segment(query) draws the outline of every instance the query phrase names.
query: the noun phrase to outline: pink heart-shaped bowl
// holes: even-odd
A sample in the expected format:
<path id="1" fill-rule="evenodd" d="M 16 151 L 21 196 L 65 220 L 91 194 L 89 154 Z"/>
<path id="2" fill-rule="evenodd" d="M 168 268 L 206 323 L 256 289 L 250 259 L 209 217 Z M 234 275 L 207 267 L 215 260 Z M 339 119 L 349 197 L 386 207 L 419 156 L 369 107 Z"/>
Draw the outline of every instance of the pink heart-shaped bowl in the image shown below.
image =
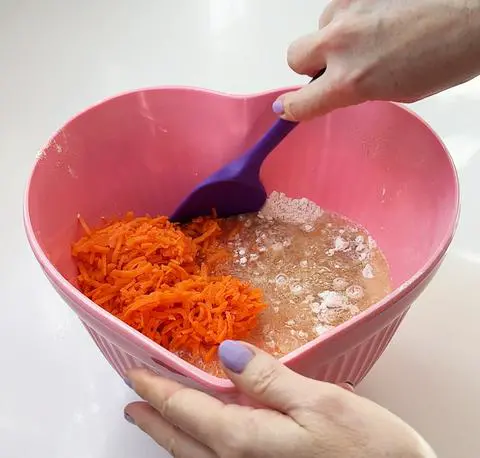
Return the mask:
<path id="1" fill-rule="evenodd" d="M 270 105 L 286 89 L 248 96 L 233 96 L 195 88 L 163 87 L 126 93 L 97 104 L 72 119 L 54 135 L 37 160 L 26 193 L 24 216 L 27 235 L 34 253 L 50 282 L 65 301 L 76 313 L 105 357 L 122 377 L 130 367 L 142 366 L 225 399 L 240 401 L 230 381 L 214 377 L 192 366 L 131 328 L 86 298 L 75 286 L 76 269 L 70 254 L 71 244 L 79 235 L 77 213 L 93 224 L 106 217 L 132 210 L 137 214 L 169 214 L 189 191 L 212 172 L 251 146 L 274 120 Z M 422 120 L 397 104 L 372 102 L 334 112 L 310 122 L 302 123 L 270 156 L 262 169 L 263 181 L 268 191 L 279 190 L 293 197 L 308 197 L 324 208 L 344 215 L 366 227 L 379 244 L 390 264 L 394 291 L 383 300 L 357 316 L 284 357 L 282 361 L 294 370 L 308 377 L 337 383 L 348 382 L 355 385 L 364 377 L 385 349 L 412 303 L 433 277 L 453 237 L 459 212 L 459 194 L 457 177 L 451 158 L 440 140 Z"/>

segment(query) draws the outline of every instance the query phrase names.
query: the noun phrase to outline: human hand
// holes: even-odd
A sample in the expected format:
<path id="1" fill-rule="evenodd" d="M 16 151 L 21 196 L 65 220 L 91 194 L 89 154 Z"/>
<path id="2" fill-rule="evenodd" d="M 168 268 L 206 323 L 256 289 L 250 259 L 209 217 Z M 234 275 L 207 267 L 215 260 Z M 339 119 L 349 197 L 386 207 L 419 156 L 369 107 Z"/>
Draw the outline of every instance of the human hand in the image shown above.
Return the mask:
<path id="1" fill-rule="evenodd" d="M 271 356 L 249 345 L 227 340 L 220 346 L 219 354 L 227 374 L 240 391 L 265 408 L 257 408 L 226 404 L 201 392 L 187 388 L 175 382 L 161 378 L 147 371 L 136 369 L 128 373 L 129 383 L 146 402 L 135 402 L 126 407 L 124 415 L 177 458 L 237 458 L 242 457 L 311 458 L 430 458 L 436 456 L 420 436 L 393 414 L 371 402 L 337 386 L 309 379 L 292 372 Z"/>
<path id="2" fill-rule="evenodd" d="M 480 0 L 332 0 L 320 18 L 318 31 L 299 39 L 291 45 L 288 51 L 288 64 L 297 73 L 313 76 L 321 69 L 326 67 L 326 73 L 314 82 L 297 91 L 283 95 L 273 104 L 273 110 L 285 119 L 301 121 L 324 114 L 335 109 L 372 100 L 388 100 L 400 102 L 413 102 L 468 80 L 480 73 Z"/>

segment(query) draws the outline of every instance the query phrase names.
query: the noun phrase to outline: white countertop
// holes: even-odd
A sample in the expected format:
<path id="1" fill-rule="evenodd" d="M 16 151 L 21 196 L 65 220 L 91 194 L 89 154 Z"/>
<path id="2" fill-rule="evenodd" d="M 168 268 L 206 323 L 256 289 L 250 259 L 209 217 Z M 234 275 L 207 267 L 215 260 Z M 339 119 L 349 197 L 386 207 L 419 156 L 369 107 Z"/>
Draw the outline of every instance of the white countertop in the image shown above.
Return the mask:
<path id="1" fill-rule="evenodd" d="M 287 68 L 284 54 L 290 40 L 315 28 L 325 1 L 253 0 L 43 0 L 0 0 L 0 170 L 3 175 L 0 196 L 1 224 L 0 283 L 3 291 L 0 325 L 0 456 L 7 458 L 149 458 L 166 456 L 148 438 L 123 420 L 122 406 L 134 396 L 102 358 L 80 323 L 45 280 L 27 245 L 22 226 L 22 202 L 25 183 L 36 154 L 54 130 L 79 110 L 105 97 L 137 87 L 170 84 L 202 86 L 222 91 L 248 93 L 304 81 Z M 477 293 L 480 285 L 480 79 L 470 83 L 415 105 L 414 109 L 430 123 L 446 142 L 458 167 L 462 186 L 462 216 L 457 236 L 441 271 L 413 308 L 386 353 L 357 391 L 393 410 L 421 431 L 443 458 L 471 458 L 480 457 L 480 306 Z"/>

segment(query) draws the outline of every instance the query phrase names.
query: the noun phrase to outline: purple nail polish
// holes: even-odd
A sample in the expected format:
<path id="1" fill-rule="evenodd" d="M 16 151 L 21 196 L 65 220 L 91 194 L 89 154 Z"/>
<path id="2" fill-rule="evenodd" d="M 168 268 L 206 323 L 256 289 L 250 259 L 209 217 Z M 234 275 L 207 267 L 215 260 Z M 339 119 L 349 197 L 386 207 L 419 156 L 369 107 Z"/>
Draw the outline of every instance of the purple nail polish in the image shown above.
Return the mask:
<path id="1" fill-rule="evenodd" d="M 233 372 L 238 374 L 242 373 L 249 362 L 253 359 L 254 355 L 248 348 L 241 343 L 236 341 L 227 340 L 222 343 L 219 348 L 219 357 L 225 367 Z"/>
<path id="2" fill-rule="evenodd" d="M 124 414 L 125 420 L 130 423 L 133 424 L 135 424 L 135 422 L 133 418 L 125 411 Z"/>
<path id="3" fill-rule="evenodd" d="M 272 109 L 274 113 L 279 114 L 279 115 L 284 113 L 284 109 L 282 100 L 277 99 L 272 105 Z"/>

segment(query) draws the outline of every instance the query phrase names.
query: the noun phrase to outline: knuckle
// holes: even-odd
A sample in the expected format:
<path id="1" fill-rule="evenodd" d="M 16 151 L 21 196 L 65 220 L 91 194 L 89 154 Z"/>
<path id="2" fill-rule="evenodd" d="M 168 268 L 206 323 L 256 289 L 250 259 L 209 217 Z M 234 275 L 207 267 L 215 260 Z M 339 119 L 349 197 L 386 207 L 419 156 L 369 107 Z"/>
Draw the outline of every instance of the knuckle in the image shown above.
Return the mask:
<path id="1" fill-rule="evenodd" d="M 285 100 L 284 105 L 284 111 L 287 117 L 292 120 L 299 121 L 303 119 L 303 111 L 301 105 L 294 100 Z"/>
<path id="2" fill-rule="evenodd" d="M 275 382 L 277 378 L 277 374 L 276 367 L 271 364 L 267 364 L 260 367 L 254 375 L 254 380 L 252 390 L 254 394 L 260 397 L 270 390 L 272 386 Z"/>
<path id="3" fill-rule="evenodd" d="M 253 426 L 255 423 L 254 419 L 249 415 L 239 417 L 236 410 L 236 406 L 232 406 L 231 411 L 226 413 L 229 418 L 236 419 L 232 421 L 231 427 L 224 431 L 221 436 L 222 452 L 220 455 L 221 458 L 244 458 L 251 457 L 253 454 L 251 448 L 252 444 L 258 443 L 255 439 L 256 430 Z"/>
<path id="4" fill-rule="evenodd" d="M 297 71 L 299 64 L 298 48 L 295 42 L 289 46 L 289 47 L 287 51 L 287 62 L 291 69 L 295 71 Z"/>
<path id="5" fill-rule="evenodd" d="M 135 386 L 135 390 L 138 395 L 143 399 L 146 400 L 150 400 L 152 396 L 152 391 L 149 384 L 144 382 L 143 379 L 142 381 L 136 384 Z"/>
<path id="6" fill-rule="evenodd" d="M 322 35 L 318 33 L 315 33 L 301 38 L 291 44 L 287 51 L 287 62 L 291 69 L 300 74 L 309 74 L 315 71 L 318 71 L 318 61 L 322 59 L 322 50 L 323 42 Z"/>
<path id="7" fill-rule="evenodd" d="M 165 399 L 158 407 L 159 412 L 161 416 L 167 420 L 169 420 L 172 416 L 172 412 L 174 411 L 176 402 L 175 394 L 173 394 Z"/>
<path id="8" fill-rule="evenodd" d="M 325 8 L 319 19 L 319 26 L 324 26 L 333 20 L 340 14 L 344 11 L 349 9 L 355 0 L 330 0 L 328 4 Z"/>
<path id="9" fill-rule="evenodd" d="M 340 43 L 344 38 L 344 30 L 345 26 L 343 20 L 337 20 L 333 21 L 326 26 L 324 30 L 325 41 L 327 45 L 330 49 L 338 47 Z"/>
<path id="10" fill-rule="evenodd" d="M 221 458 L 246 458 L 251 456 L 250 450 L 248 445 L 249 441 L 248 437 L 242 429 L 233 429 L 224 437 L 223 442 L 223 447 L 224 451 L 221 455 Z"/>
<path id="11" fill-rule="evenodd" d="M 324 27 L 330 23 L 333 19 L 337 10 L 338 10 L 338 1 L 336 0 L 331 0 L 325 8 L 323 12 L 320 16 L 318 20 L 318 25 L 319 29 L 323 28 Z"/>
<path id="12" fill-rule="evenodd" d="M 325 46 L 331 49 L 342 49 L 347 47 L 353 43 L 358 35 L 360 24 L 357 22 L 352 20 L 346 16 L 341 16 L 331 21 L 324 29 L 325 39 Z"/>
<path id="13" fill-rule="evenodd" d="M 287 51 L 287 62 L 291 69 L 300 74 L 303 68 L 307 64 L 306 59 L 306 52 L 300 39 L 290 45 Z"/>
<path id="14" fill-rule="evenodd" d="M 333 385 L 325 389 L 319 394 L 317 399 L 315 403 L 314 403 L 324 416 L 331 419 L 336 418 L 343 415 L 347 407 L 346 396 L 347 393 L 341 388 Z"/>
<path id="15" fill-rule="evenodd" d="M 318 28 L 321 29 L 325 27 L 329 23 L 331 19 L 329 16 L 327 11 L 326 11 L 319 17 L 318 22 Z"/>
<path id="16" fill-rule="evenodd" d="M 173 457 L 176 458 L 180 458 L 180 455 L 178 449 L 178 443 L 177 436 L 176 434 L 172 434 L 168 439 L 165 444 L 164 447 L 167 452 Z"/>
<path id="17" fill-rule="evenodd" d="M 308 120 L 312 118 L 316 115 L 316 109 L 318 102 L 315 100 L 308 100 L 298 99 L 296 97 L 291 100 L 286 101 L 284 105 L 284 112 L 287 119 L 295 121 L 304 121 Z M 268 383 L 272 383 L 267 380 L 268 374 L 262 375 L 258 383 L 260 385 L 262 385 L 258 388 L 259 394 L 263 394 L 267 389 L 263 387 Z"/>
<path id="18" fill-rule="evenodd" d="M 147 400 L 151 400 L 155 395 L 155 391 L 154 383 L 152 383 L 152 376 L 148 373 L 141 371 L 139 375 L 136 378 L 134 386 L 136 393 L 143 399 Z"/>
<path id="19" fill-rule="evenodd" d="M 163 434 L 159 436 L 158 429 L 151 423 L 147 421 L 139 421 L 135 423 L 138 428 L 149 436 L 163 448 L 173 457 L 178 458 L 182 458 L 181 445 L 179 442 L 179 438 L 180 430 L 176 426 L 172 425 L 168 429 L 168 434 Z"/>
<path id="20" fill-rule="evenodd" d="M 299 121 L 306 121 L 320 114 L 323 109 L 325 109 L 326 101 L 325 99 L 328 94 L 326 94 L 322 91 L 318 93 L 305 93 L 300 90 L 299 92 L 291 97 L 286 98 L 284 102 L 284 111 L 288 119 Z M 262 374 L 263 383 L 266 383 L 265 379 L 269 374 Z"/>

